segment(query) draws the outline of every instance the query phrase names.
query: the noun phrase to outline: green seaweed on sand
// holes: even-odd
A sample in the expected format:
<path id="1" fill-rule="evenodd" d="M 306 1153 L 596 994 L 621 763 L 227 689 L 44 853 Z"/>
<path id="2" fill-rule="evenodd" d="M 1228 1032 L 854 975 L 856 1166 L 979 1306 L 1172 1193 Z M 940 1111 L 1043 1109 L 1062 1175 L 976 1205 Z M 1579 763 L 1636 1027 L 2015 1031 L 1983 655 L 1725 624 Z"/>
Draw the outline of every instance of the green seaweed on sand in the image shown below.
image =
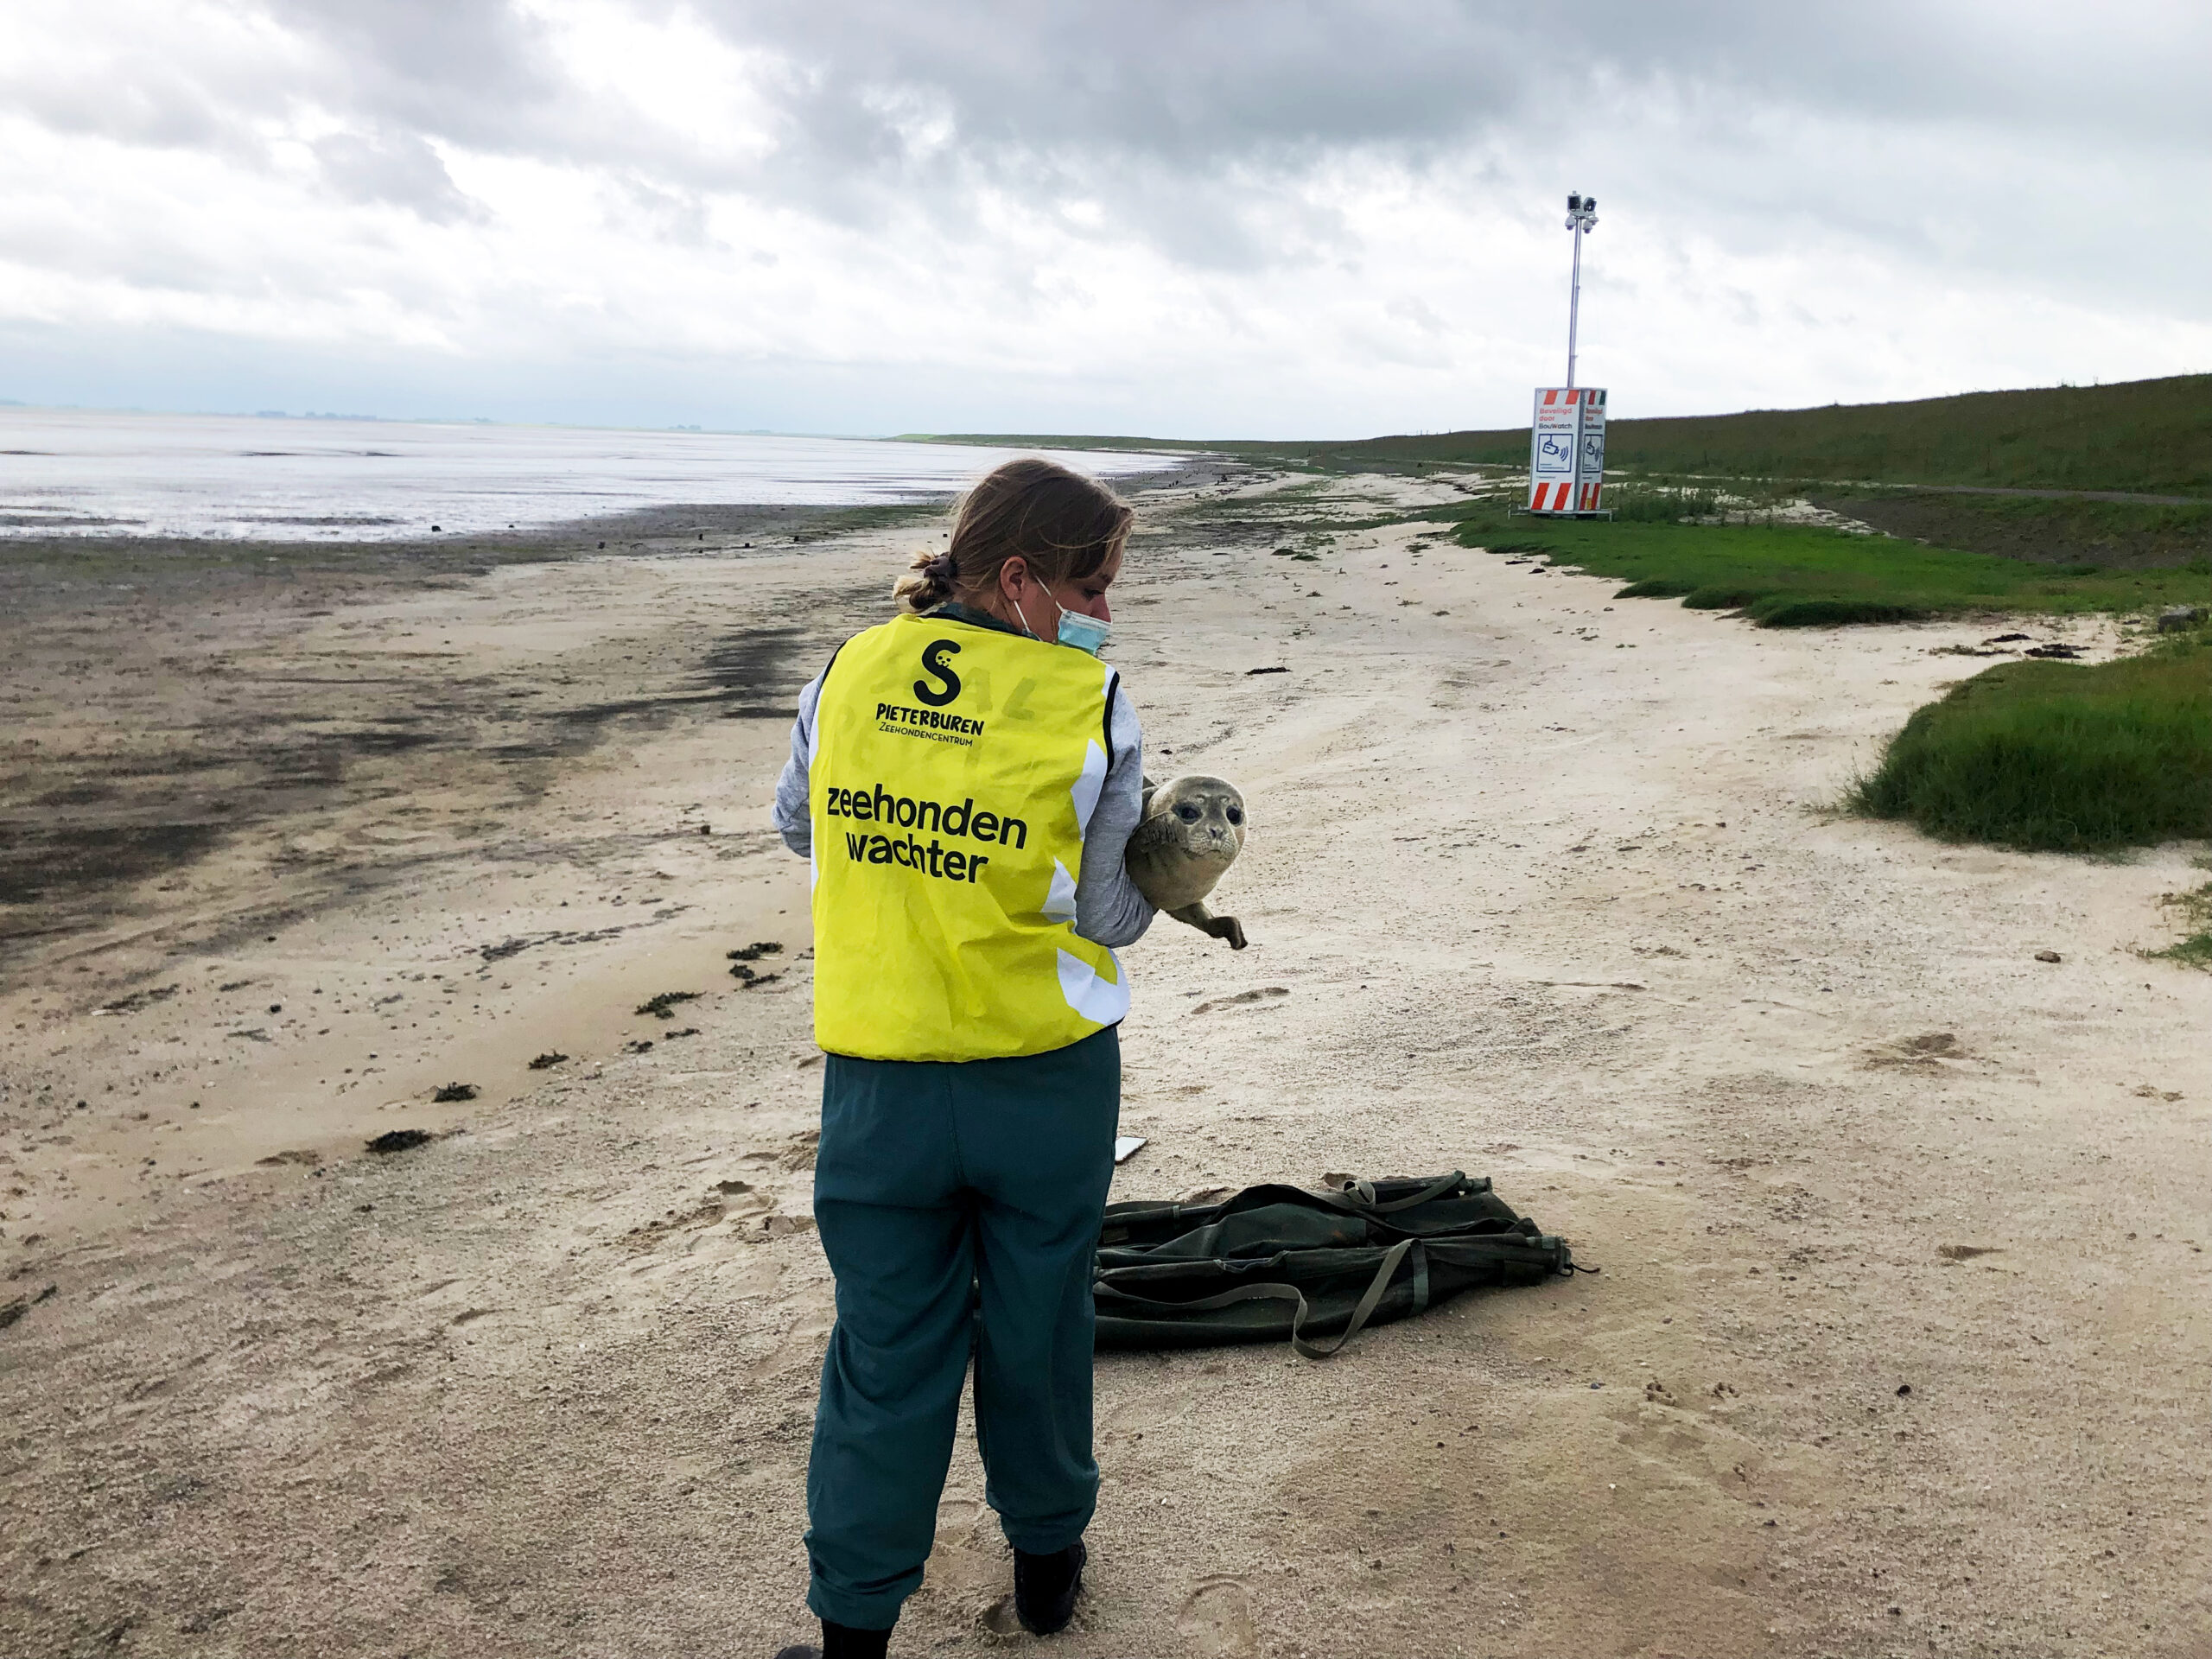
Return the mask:
<path id="1" fill-rule="evenodd" d="M 947 507 L 942 500 L 912 503 L 871 504 L 823 511 L 812 515 L 792 528 L 790 539 L 796 543 L 823 540 L 871 530 L 910 528 L 946 516 Z"/>

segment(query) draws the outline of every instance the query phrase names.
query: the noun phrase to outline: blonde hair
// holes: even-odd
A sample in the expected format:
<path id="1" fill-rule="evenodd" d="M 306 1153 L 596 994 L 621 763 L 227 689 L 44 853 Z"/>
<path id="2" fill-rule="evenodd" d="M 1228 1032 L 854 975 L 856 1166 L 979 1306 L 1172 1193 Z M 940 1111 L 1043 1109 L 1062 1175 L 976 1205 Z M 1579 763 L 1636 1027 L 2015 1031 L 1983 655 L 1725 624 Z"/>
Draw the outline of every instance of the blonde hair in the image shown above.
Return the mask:
<path id="1" fill-rule="evenodd" d="M 1022 556 L 1034 576 L 1050 585 L 1096 574 L 1123 546 L 1133 522 L 1134 511 L 1105 485 L 1052 461 L 1033 456 L 1003 463 L 974 486 L 960 504 L 948 546 L 942 553 L 916 553 L 909 573 L 894 584 L 894 596 L 906 612 L 927 612 L 953 599 L 973 600 L 996 590 L 1000 569 L 1010 557 Z"/>

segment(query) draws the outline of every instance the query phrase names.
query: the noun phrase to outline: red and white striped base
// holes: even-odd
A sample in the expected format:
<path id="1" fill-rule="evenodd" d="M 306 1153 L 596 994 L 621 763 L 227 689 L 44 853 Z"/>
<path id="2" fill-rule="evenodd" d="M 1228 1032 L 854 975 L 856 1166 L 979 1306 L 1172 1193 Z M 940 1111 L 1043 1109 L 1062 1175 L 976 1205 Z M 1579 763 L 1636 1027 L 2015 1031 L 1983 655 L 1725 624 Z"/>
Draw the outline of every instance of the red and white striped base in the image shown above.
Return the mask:
<path id="1" fill-rule="evenodd" d="M 1538 481 L 1533 486 L 1529 511 L 1541 512 L 1593 512 L 1598 510 L 1602 485 L 1595 482 L 1584 483 L 1578 487 L 1568 481 Z"/>

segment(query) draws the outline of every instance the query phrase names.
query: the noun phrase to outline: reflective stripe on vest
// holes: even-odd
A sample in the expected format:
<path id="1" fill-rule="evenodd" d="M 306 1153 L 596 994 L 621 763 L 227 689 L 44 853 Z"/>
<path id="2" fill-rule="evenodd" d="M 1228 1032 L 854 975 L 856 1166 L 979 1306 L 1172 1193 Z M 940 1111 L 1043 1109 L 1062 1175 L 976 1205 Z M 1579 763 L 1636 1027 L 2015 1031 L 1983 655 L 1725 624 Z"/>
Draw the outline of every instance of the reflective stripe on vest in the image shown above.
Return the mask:
<path id="1" fill-rule="evenodd" d="M 816 1036 L 825 1051 L 868 1058 L 957 1061 L 1044 1052 L 1074 1043 L 1127 1015 L 1127 980 L 1114 953 L 1073 931 L 1084 829 L 1103 787 L 1112 670 L 1081 651 L 940 618 L 904 616 L 849 639 L 831 662 L 817 706 L 809 779 L 814 872 Z"/>

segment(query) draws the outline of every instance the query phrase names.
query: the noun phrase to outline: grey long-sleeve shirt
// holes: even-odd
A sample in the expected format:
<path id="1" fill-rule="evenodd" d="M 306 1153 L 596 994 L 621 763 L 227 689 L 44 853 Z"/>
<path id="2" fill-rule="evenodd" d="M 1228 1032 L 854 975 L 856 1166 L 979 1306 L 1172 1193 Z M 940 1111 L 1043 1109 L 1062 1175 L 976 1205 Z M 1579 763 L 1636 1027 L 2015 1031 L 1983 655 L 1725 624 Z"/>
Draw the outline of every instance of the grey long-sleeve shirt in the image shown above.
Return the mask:
<path id="1" fill-rule="evenodd" d="M 1109 724 L 1110 752 L 1106 779 L 1085 829 L 1077 887 L 1075 931 L 1083 938 L 1113 949 L 1134 943 L 1148 927 L 1155 912 L 1128 877 L 1124 862 L 1127 842 L 1141 818 L 1142 798 L 1141 730 L 1132 702 L 1117 679 Z M 774 812 L 776 827 L 787 847 L 802 856 L 811 854 L 809 757 L 823 676 L 818 673 L 801 693 L 789 757 L 778 781 Z M 994 620 L 963 611 L 960 620 L 999 626 Z"/>

